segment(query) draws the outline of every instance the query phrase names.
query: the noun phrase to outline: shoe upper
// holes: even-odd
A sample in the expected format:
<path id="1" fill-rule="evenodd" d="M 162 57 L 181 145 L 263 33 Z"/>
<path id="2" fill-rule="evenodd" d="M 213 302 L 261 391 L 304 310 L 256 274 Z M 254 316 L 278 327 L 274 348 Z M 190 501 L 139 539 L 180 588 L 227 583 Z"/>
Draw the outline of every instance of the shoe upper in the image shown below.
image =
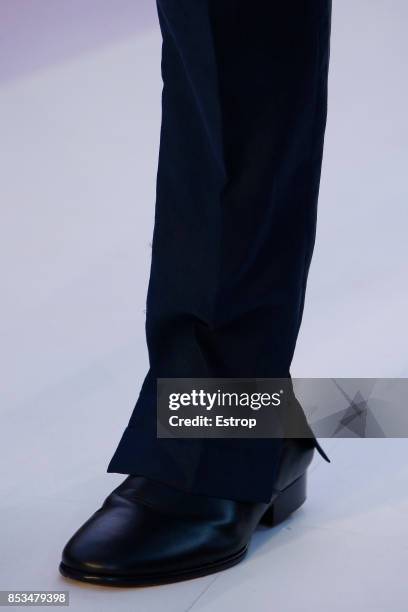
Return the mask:
<path id="1" fill-rule="evenodd" d="M 63 551 L 62 562 L 65 566 L 81 572 L 127 576 L 169 574 L 209 565 L 239 554 L 245 549 L 252 534 L 260 520 L 280 491 L 289 485 L 305 472 L 313 457 L 313 446 L 301 440 L 292 441 L 288 440 L 277 471 L 275 492 L 270 503 L 246 502 L 195 495 L 140 476 L 130 476 L 107 497 L 103 504 L 70 539 Z"/>
<path id="2" fill-rule="evenodd" d="M 108 496 L 101 508 L 76 532 L 64 549 L 62 561 L 65 565 L 83 571 L 122 574 L 168 572 L 211 563 L 220 558 L 235 554 L 245 547 L 249 536 L 269 504 L 255 504 L 189 495 L 157 482 L 136 476 L 130 476 Z"/>

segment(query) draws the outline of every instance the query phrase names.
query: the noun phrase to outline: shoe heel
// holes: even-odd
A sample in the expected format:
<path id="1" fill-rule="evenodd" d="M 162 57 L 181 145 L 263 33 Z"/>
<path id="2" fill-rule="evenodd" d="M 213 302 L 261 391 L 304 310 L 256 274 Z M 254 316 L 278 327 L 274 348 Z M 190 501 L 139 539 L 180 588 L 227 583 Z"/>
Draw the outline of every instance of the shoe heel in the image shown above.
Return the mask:
<path id="1" fill-rule="evenodd" d="M 306 499 L 306 473 L 305 473 L 289 486 L 285 490 L 281 491 L 270 507 L 262 517 L 260 522 L 265 525 L 271 527 L 277 525 L 283 521 L 303 504 Z"/>

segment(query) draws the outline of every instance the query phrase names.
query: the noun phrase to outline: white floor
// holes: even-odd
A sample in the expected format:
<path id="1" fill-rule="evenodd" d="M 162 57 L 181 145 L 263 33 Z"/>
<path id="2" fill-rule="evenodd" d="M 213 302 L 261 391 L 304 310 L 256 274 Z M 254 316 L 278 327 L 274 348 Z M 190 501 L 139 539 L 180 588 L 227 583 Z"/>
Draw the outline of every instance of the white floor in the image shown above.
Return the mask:
<path id="1" fill-rule="evenodd" d="M 55 412 L 50 408 L 46 415 L 47 427 L 30 430 L 38 445 L 46 449 L 51 466 L 38 462 L 36 445 L 32 444 L 33 458 L 25 458 L 31 465 L 8 479 L 7 493 L 2 500 L 1 540 L 2 544 L 0 589 L 34 589 L 69 590 L 72 610 L 138 610 L 160 612 L 164 609 L 179 612 L 193 609 L 211 611 L 256 609 L 263 612 L 272 609 L 283 611 L 314 610 L 343 612 L 347 610 L 406 612 L 408 593 L 406 570 L 408 559 L 408 542 L 407 445 L 405 440 L 342 440 L 328 445 L 333 462 L 329 467 L 319 459 L 314 463 L 309 480 L 309 498 L 301 510 L 274 530 L 262 529 L 256 533 L 248 556 L 242 564 L 220 574 L 175 585 L 143 589 L 114 589 L 92 587 L 66 580 L 57 574 L 60 550 L 69 536 L 122 477 L 103 474 L 103 467 L 75 438 L 75 424 L 69 427 L 66 438 L 50 444 L 46 439 L 61 426 Z M 81 435 L 93 447 L 89 425 Z M 109 432 L 106 427 L 98 427 L 96 438 Z M 75 455 L 70 454 L 71 441 Z M 92 412 L 96 415 L 96 401 Z"/>
<path id="2" fill-rule="evenodd" d="M 144 342 L 144 304 L 149 265 L 160 114 L 160 41 L 152 2 L 117 0 L 127 12 L 114 11 L 107 0 L 65 3 L 67 14 L 57 15 L 48 0 L 37 0 L 44 13 L 34 12 L 20 23 L 18 11 L 9 20 L 15 34 L 0 39 L 0 56 L 11 61 L 0 65 L 0 152 L 1 404 L 0 589 L 69 589 L 72 610 L 217 611 L 229 610 L 338 611 L 351 610 L 405 612 L 408 607 L 406 572 L 408 557 L 408 440 L 330 440 L 324 445 L 333 460 L 330 466 L 316 458 L 310 478 L 308 503 L 281 527 L 256 533 L 247 561 L 221 574 L 172 586 L 135 590 L 113 590 L 83 586 L 63 579 L 56 573 L 61 547 L 73 532 L 123 477 L 105 474 L 106 466 L 127 421 L 148 363 Z M 316 251 L 311 273 L 304 322 L 293 369 L 294 376 L 403 376 L 407 374 L 406 201 L 406 122 L 407 92 L 402 78 L 408 6 L 401 0 L 377 2 L 346 0 L 335 4 L 329 118 Z M 6 0 L 0 11 L 16 5 Z M 81 9 L 86 5 L 89 11 L 85 20 Z"/>

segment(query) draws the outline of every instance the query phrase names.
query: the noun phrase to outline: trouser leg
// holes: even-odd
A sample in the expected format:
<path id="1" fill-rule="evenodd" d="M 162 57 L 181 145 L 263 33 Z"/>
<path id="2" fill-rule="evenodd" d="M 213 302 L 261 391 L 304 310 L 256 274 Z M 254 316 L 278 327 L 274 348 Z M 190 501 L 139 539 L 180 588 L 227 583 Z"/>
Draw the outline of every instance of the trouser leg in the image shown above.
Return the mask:
<path id="1" fill-rule="evenodd" d="M 151 271 L 148 294 L 146 327 L 150 368 L 129 424 L 108 470 L 143 474 L 198 493 L 252 499 L 268 497 L 269 478 L 280 449 L 280 440 L 156 440 L 156 378 L 161 377 L 288 377 L 302 315 L 307 276 L 313 249 L 326 113 L 331 1 L 325 0 L 163 0 L 157 0 L 162 36 L 163 109 Z M 236 478 L 220 474 L 220 463 L 226 472 L 233 465 Z"/>

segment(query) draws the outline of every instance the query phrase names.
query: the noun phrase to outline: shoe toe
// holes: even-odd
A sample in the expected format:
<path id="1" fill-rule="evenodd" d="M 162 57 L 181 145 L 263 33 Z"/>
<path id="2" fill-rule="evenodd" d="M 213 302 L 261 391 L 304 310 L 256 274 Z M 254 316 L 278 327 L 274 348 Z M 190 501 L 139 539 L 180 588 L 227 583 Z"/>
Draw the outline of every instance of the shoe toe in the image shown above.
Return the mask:
<path id="1" fill-rule="evenodd" d="M 62 565 L 81 572 L 106 573 L 113 574 L 123 572 L 129 558 L 130 552 L 137 548 L 135 538 L 137 531 L 135 523 L 137 519 L 133 508 L 131 513 L 130 508 L 122 507 L 117 507 L 110 509 L 100 509 L 73 535 L 64 548 L 62 555 Z"/>

